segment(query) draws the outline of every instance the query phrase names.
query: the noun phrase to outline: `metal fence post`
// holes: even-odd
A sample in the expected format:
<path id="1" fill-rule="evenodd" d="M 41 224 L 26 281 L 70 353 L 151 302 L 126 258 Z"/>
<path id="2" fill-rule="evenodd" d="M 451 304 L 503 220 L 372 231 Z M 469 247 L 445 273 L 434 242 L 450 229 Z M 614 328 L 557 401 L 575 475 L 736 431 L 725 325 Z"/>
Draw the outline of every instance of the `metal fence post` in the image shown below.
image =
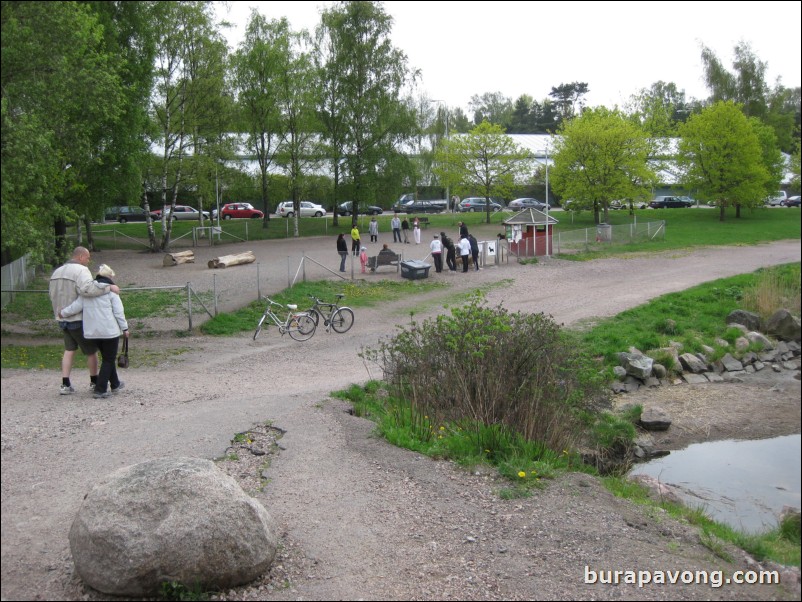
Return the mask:
<path id="1" fill-rule="evenodd" d="M 213 274 L 213 284 L 214 306 L 214 312 L 215 316 L 218 315 L 218 302 L 217 293 L 216 278 L 216 274 Z"/>
<path id="2" fill-rule="evenodd" d="M 188 309 L 189 327 L 189 331 L 191 331 L 193 327 L 192 320 L 192 314 L 191 291 L 191 283 L 187 281 L 186 289 L 187 287 L 187 297 Z"/>

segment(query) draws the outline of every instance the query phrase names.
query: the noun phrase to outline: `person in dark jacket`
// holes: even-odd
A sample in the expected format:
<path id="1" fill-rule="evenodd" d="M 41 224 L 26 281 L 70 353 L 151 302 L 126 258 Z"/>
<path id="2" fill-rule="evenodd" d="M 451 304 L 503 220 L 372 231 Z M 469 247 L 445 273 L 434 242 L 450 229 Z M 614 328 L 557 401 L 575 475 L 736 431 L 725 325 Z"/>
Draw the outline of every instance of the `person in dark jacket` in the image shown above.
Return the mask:
<path id="1" fill-rule="evenodd" d="M 344 233 L 339 233 L 337 240 L 337 251 L 341 257 L 340 270 L 342 272 L 346 272 L 345 265 L 348 254 L 348 248 L 347 243 L 344 238 Z"/>
<path id="2" fill-rule="evenodd" d="M 410 227 L 408 219 L 406 217 L 402 220 L 401 227 L 404 238 L 404 242 L 405 244 L 409 244 L 408 235 Z"/>
<path id="3" fill-rule="evenodd" d="M 470 243 L 470 248 L 475 270 L 479 270 L 479 247 L 478 242 L 472 234 L 468 234 L 467 237 Z"/>
<path id="4" fill-rule="evenodd" d="M 451 271 L 456 271 L 456 250 L 453 241 L 443 232 L 440 233 L 441 238 L 441 242 L 445 250 L 447 267 Z"/>

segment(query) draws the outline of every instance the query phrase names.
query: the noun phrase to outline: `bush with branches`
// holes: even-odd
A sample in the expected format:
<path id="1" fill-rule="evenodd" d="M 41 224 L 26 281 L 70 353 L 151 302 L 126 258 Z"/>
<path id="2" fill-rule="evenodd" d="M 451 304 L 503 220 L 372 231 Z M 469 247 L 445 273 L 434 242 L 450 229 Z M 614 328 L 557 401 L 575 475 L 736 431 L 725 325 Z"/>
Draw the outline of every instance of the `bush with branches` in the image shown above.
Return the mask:
<path id="1" fill-rule="evenodd" d="M 587 435 L 602 408 L 609 407 L 609 398 L 598 370 L 588 358 L 584 357 L 549 315 L 512 313 L 502 307 L 488 308 L 481 295 L 476 295 L 466 306 L 451 309 L 451 314 L 402 327 L 397 335 L 366 351 L 364 356 L 381 366 L 390 395 L 407 402 L 411 411 L 436 423 L 454 423 L 479 426 L 477 431 L 488 432 L 485 427 L 496 427 L 559 451 L 592 441 Z"/>

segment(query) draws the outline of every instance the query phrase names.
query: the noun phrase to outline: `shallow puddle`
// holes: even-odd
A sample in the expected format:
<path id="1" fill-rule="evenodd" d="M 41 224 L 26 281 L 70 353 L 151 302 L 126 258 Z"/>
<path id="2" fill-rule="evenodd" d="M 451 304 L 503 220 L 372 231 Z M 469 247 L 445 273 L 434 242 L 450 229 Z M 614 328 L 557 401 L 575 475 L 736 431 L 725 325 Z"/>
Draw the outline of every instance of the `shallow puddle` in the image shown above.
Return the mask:
<path id="1" fill-rule="evenodd" d="M 711 518 L 746 532 L 760 532 L 776 527 L 783 506 L 800 507 L 801 455 L 800 434 L 769 439 L 736 441 L 728 440 L 695 444 L 666 456 L 637 466 L 631 471 L 631 475 L 648 475 L 676 488 L 678 494 L 689 507 L 702 507 Z"/>

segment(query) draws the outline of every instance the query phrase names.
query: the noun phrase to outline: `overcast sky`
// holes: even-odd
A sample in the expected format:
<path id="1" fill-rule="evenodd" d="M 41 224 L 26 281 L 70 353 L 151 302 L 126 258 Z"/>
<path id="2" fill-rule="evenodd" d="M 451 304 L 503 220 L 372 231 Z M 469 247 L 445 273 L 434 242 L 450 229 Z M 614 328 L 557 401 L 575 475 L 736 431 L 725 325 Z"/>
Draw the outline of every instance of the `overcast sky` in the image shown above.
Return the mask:
<path id="1" fill-rule="evenodd" d="M 421 70 L 420 93 L 466 111 L 472 95 L 498 91 L 515 101 L 522 93 L 542 101 L 555 86 L 576 81 L 588 83 L 587 105 L 623 106 L 631 95 L 659 80 L 675 83 L 688 99 L 709 96 L 704 85 L 700 46 L 710 47 L 725 66 L 732 71 L 734 46 L 740 41 L 748 42 L 756 56 L 767 65 L 767 81 L 771 87 L 779 77 L 786 88 L 800 87 L 802 47 L 799 31 L 802 18 L 800 1 L 759 2 L 453 2 L 386 1 L 382 4 L 394 20 L 391 38 L 395 46 L 406 53 L 410 67 Z M 300 2 L 244 1 L 228 3 L 230 9 L 220 8 L 218 15 L 236 26 L 227 32 L 232 48 L 239 43 L 252 6 L 269 19 L 286 16 L 293 29 L 315 30 L 321 10 L 332 3 L 311 1 Z"/>

